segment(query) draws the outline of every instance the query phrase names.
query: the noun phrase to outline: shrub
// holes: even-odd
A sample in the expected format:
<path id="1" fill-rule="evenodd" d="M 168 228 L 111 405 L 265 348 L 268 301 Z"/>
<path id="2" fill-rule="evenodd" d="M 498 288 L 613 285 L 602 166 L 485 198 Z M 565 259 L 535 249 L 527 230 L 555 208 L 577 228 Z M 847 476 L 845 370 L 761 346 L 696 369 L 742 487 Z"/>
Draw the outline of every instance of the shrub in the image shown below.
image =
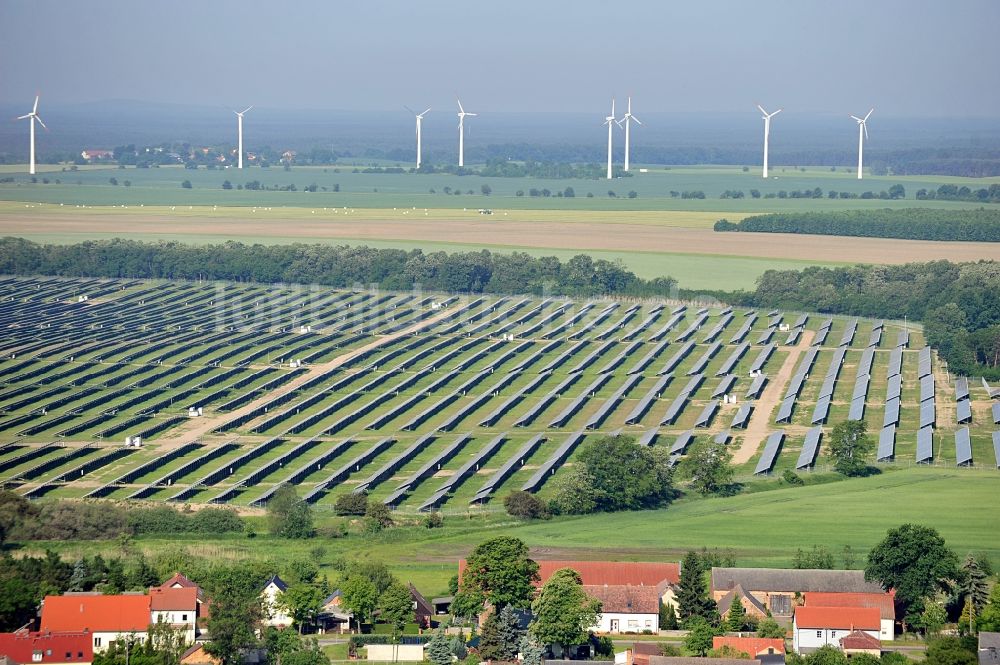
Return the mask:
<path id="1" fill-rule="evenodd" d="M 368 498 L 367 493 L 350 493 L 344 494 L 338 497 L 335 502 L 334 507 L 336 514 L 342 516 L 361 516 L 365 515 L 368 509 Z"/>
<path id="2" fill-rule="evenodd" d="M 801 486 L 805 483 L 800 476 L 790 469 L 786 469 L 782 475 L 782 480 L 786 483 L 790 485 L 797 486 Z"/>
<path id="3" fill-rule="evenodd" d="M 508 514 L 514 517 L 529 519 L 548 518 L 549 516 L 545 503 L 531 493 L 523 491 L 513 491 L 504 498 L 504 506 Z"/>

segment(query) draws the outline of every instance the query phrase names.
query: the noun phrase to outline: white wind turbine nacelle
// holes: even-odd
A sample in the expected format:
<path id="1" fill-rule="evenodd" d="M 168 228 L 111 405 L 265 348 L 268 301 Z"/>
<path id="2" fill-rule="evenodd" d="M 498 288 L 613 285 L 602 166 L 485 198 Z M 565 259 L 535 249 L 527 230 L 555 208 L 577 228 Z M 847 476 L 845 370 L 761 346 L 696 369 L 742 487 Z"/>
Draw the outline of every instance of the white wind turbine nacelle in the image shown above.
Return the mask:
<path id="1" fill-rule="evenodd" d="M 866 122 L 873 112 L 875 108 L 871 108 L 869 112 L 862 118 L 852 115 L 850 117 L 858 122 L 859 128 L 858 168 L 857 173 L 857 178 L 862 180 L 863 158 L 863 152 L 864 142 L 868 137 Z"/>
<path id="2" fill-rule="evenodd" d="M 238 168 L 243 169 L 243 116 L 253 108 L 253 104 L 242 111 L 232 111 L 237 115 L 238 121 Z"/>
<path id="3" fill-rule="evenodd" d="M 458 130 L 459 128 L 459 166 L 464 167 L 464 118 L 467 116 L 473 117 L 478 115 L 477 113 L 465 112 L 460 100 L 457 99 L 459 110 L 458 116 L 459 120 Z"/>
<path id="4" fill-rule="evenodd" d="M 774 112 L 769 114 L 760 104 L 757 104 L 757 108 L 761 111 L 764 122 L 764 143 L 763 164 L 762 177 L 766 179 L 768 176 L 768 161 L 769 139 L 769 131 L 771 118 L 781 112 L 781 108 Z"/>
<path id="5" fill-rule="evenodd" d="M 16 120 L 29 119 L 30 134 L 29 161 L 29 175 L 36 175 L 35 160 L 35 130 L 34 123 L 38 122 L 46 131 L 48 128 L 37 113 L 40 95 L 36 95 L 32 111 L 27 114 L 17 117 Z"/>
<path id="6" fill-rule="evenodd" d="M 635 121 L 639 125 L 643 124 L 640 120 L 631 113 L 631 99 L 629 95 L 627 103 L 627 111 L 619 125 L 620 127 L 624 122 L 625 138 L 624 169 L 627 173 L 630 168 L 630 125 L 631 121 Z"/>

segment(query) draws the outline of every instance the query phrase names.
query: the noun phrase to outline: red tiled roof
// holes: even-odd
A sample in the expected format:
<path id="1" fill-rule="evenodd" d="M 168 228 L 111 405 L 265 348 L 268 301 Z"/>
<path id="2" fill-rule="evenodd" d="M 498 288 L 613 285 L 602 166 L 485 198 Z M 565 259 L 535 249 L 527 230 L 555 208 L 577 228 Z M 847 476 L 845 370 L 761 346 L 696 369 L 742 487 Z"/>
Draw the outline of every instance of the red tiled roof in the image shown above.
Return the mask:
<path id="1" fill-rule="evenodd" d="M 881 644 L 880 640 L 869 634 L 860 630 L 854 630 L 840 640 L 841 648 L 845 650 L 872 650 L 876 649 L 881 650 Z"/>
<path id="2" fill-rule="evenodd" d="M 173 587 L 184 588 L 198 588 L 198 585 L 179 572 L 177 572 L 172 576 L 159 586 L 164 589 Z"/>
<path id="3" fill-rule="evenodd" d="M 894 593 L 843 593 L 821 592 L 805 592 L 804 597 L 805 606 L 828 607 L 874 607 L 879 609 L 881 618 L 895 621 Z"/>
<path id="4" fill-rule="evenodd" d="M 777 638 L 742 637 L 716 636 L 713 639 L 713 649 L 720 649 L 726 646 L 738 652 L 744 652 L 753 657 L 763 654 L 768 654 L 771 648 L 775 654 L 785 654 L 785 644 L 783 639 Z"/>
<path id="5" fill-rule="evenodd" d="M 43 602 L 41 618 L 41 631 L 62 632 L 86 631 L 95 632 L 145 632 L 150 624 L 150 597 L 146 595 L 71 595 L 67 596 L 46 596 Z"/>
<path id="6" fill-rule="evenodd" d="M 90 633 L 76 632 L 63 632 L 51 633 L 20 631 L 14 633 L 0 633 L 0 656 L 7 656 L 13 661 L 20 664 L 43 663 L 63 663 L 70 662 L 89 663 L 93 660 L 92 639 Z M 37 660 L 32 656 L 36 652 L 41 652 L 41 660 Z"/>
<path id="7" fill-rule="evenodd" d="M 155 587 L 150 589 L 150 610 L 157 611 L 186 610 L 193 613 L 197 611 L 198 597 L 198 589 L 194 587 L 180 588 L 169 588 Z"/>
<path id="8" fill-rule="evenodd" d="M 642 614 L 655 614 L 659 612 L 659 595 L 655 587 L 647 586 L 617 585 L 583 585 L 583 589 L 586 594 L 601 601 L 602 605 L 602 612 L 609 613 Z"/>
<path id="9" fill-rule="evenodd" d="M 575 561 L 538 560 L 539 568 L 540 584 L 544 584 L 555 571 L 569 567 L 579 573 L 584 585 L 614 585 L 657 586 L 664 582 L 675 584 L 679 582 L 680 563 L 643 562 Z M 459 577 L 463 575 L 467 562 L 463 559 L 459 563 Z"/>
<path id="10" fill-rule="evenodd" d="M 795 609 L 794 621 L 797 628 L 821 629 L 880 630 L 880 613 L 878 608 L 852 607 L 830 607 L 800 606 Z"/>

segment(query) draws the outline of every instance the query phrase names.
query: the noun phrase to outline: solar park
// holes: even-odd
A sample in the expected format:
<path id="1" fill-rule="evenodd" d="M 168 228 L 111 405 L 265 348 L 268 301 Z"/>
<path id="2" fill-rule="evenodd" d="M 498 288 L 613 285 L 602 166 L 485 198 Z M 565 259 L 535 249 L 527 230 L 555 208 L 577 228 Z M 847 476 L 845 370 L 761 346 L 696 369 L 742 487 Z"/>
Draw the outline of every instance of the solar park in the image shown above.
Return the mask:
<path id="1" fill-rule="evenodd" d="M 500 509 L 500 497 L 518 489 L 544 494 L 587 439 L 620 432 L 635 437 L 639 445 L 663 446 L 678 462 L 695 441 L 713 438 L 733 448 L 740 478 L 830 468 L 823 441 L 836 422 L 865 418 L 878 445 L 877 464 L 1000 467 L 1000 389 L 983 381 L 949 376 L 917 331 L 894 322 L 672 302 L 580 301 L 556 297 L 453 296 L 308 287 L 159 281 L 0 277 L 0 483 L 32 499 L 45 497 L 104 498 L 263 507 L 281 484 L 292 483 L 313 506 L 330 509 L 339 494 L 362 491 L 402 512 Z"/>

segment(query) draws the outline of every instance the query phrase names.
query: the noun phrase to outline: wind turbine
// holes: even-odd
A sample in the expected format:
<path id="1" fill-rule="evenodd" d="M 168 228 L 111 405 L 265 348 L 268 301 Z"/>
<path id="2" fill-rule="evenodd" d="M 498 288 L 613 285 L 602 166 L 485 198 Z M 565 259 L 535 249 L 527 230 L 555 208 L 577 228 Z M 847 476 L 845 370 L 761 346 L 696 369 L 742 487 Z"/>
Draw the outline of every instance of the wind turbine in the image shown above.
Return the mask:
<path id="1" fill-rule="evenodd" d="M 243 115 L 252 109 L 253 104 L 242 111 L 234 111 L 238 118 L 238 168 L 243 169 L 243 157 L 244 153 L 243 146 Z"/>
<path id="2" fill-rule="evenodd" d="M 758 104 L 757 107 L 763 115 L 764 125 L 764 142 L 763 165 L 763 170 L 762 174 L 764 179 L 768 178 L 768 153 L 769 139 L 770 121 L 773 116 L 776 115 L 782 111 L 780 108 L 775 112 L 768 114 L 761 105 Z"/>
<path id="3" fill-rule="evenodd" d="M 607 169 L 607 179 L 612 179 L 612 150 L 613 146 L 612 139 L 613 124 L 621 124 L 615 118 L 615 101 L 613 98 L 612 101 L 611 114 L 605 118 L 605 123 L 608 127 L 608 146 Z"/>
<path id="4" fill-rule="evenodd" d="M 853 115 L 849 116 L 856 120 L 859 126 L 859 137 L 858 160 L 857 178 L 862 180 L 863 156 L 863 150 L 864 140 L 868 138 L 866 122 L 874 110 L 873 108 L 862 118 Z"/>
<path id="5" fill-rule="evenodd" d="M 624 169 L 627 173 L 629 170 L 630 132 L 630 122 L 634 120 L 637 124 L 642 125 L 641 121 L 631 114 L 631 99 L 629 95 L 627 106 L 627 111 L 622 120 L 624 122 L 625 138 Z"/>
<path id="6" fill-rule="evenodd" d="M 421 129 L 423 116 L 432 109 L 429 107 L 423 112 L 417 115 L 411 108 L 403 106 L 410 112 L 414 114 L 416 121 L 416 168 L 419 169 L 421 165 L 422 159 Z"/>
<path id="7" fill-rule="evenodd" d="M 36 94 L 33 109 L 30 113 L 17 117 L 16 120 L 29 119 L 30 131 L 30 147 L 29 170 L 29 175 L 35 175 L 36 171 L 35 164 L 35 122 L 38 122 L 41 126 L 47 130 L 47 127 L 37 113 L 39 101 L 39 95 Z"/>
<path id="8" fill-rule="evenodd" d="M 459 113 L 458 112 L 459 123 L 458 127 L 459 131 L 459 167 L 464 167 L 464 119 L 467 115 L 471 117 L 478 115 L 474 113 L 465 112 L 459 99 L 458 101 Z"/>

